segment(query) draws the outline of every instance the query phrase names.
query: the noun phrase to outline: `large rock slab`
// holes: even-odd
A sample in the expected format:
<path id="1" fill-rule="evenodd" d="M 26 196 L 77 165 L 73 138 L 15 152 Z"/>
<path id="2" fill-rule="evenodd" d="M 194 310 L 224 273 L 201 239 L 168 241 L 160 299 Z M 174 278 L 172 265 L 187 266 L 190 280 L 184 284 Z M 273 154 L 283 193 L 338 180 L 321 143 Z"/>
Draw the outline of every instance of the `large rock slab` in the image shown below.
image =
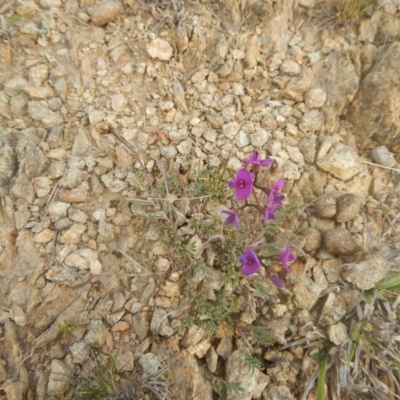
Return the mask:
<path id="1" fill-rule="evenodd" d="M 319 62 L 312 68 L 315 75 L 315 86 L 323 90 L 326 94 L 326 100 L 323 108 L 325 120 L 325 129 L 328 133 L 335 129 L 337 117 L 343 113 L 346 107 L 353 99 L 357 92 L 359 84 L 359 75 L 357 65 L 357 53 L 355 50 L 353 60 L 349 53 L 344 54 L 337 52 L 332 52 L 325 58 Z"/>
<path id="2" fill-rule="evenodd" d="M 396 154 L 400 154 L 400 116 L 399 112 L 400 104 L 400 76 L 398 72 L 400 63 L 400 42 L 395 42 L 382 48 L 377 54 L 375 63 L 369 72 L 362 81 L 353 102 L 349 108 L 348 117 L 353 124 L 355 129 L 354 133 L 362 137 L 368 137 L 387 147 Z"/>

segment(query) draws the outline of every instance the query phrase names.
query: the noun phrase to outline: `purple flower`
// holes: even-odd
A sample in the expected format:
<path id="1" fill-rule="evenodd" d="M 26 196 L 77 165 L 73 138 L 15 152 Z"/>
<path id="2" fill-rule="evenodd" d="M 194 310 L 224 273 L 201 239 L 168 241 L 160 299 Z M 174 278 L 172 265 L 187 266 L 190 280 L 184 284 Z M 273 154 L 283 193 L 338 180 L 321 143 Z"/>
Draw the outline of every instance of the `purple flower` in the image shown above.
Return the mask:
<path id="1" fill-rule="evenodd" d="M 234 211 L 227 210 L 223 210 L 222 213 L 226 214 L 227 216 L 224 223 L 228 225 L 232 224 L 236 224 L 235 225 L 238 230 L 240 225 L 239 223 L 239 219 L 238 214 Z"/>
<path id="2" fill-rule="evenodd" d="M 261 264 L 255 252 L 249 248 L 245 248 L 245 254 L 238 257 L 239 261 L 243 264 L 244 264 L 242 268 L 242 273 L 246 275 L 251 275 L 257 272 L 261 265 Z"/>
<path id="3" fill-rule="evenodd" d="M 264 209 L 263 214 L 263 222 L 264 226 L 266 225 L 269 220 L 276 220 L 276 216 L 275 211 L 280 208 L 283 204 L 283 195 L 274 191 L 271 190 L 269 195 L 267 199 L 267 205 Z"/>
<path id="4" fill-rule="evenodd" d="M 247 200 L 250 196 L 252 191 L 253 185 L 253 178 L 251 173 L 247 169 L 241 168 L 236 172 L 236 177 L 228 182 L 229 186 L 235 189 L 235 195 L 238 200 Z"/>
<path id="5" fill-rule="evenodd" d="M 288 262 L 291 262 L 296 260 L 296 256 L 292 253 L 291 253 L 289 245 L 286 245 L 285 249 L 282 252 L 279 257 L 281 262 L 282 262 L 283 266 L 287 273 L 290 273 L 291 271 L 288 265 Z"/>
<path id="6" fill-rule="evenodd" d="M 254 166 L 260 166 L 271 165 L 274 161 L 274 160 L 269 158 L 260 160 L 260 158 L 259 160 L 260 155 L 258 151 L 254 151 L 251 157 L 249 158 L 245 158 L 242 160 L 246 163 L 249 163 L 253 165 Z"/>
<path id="7" fill-rule="evenodd" d="M 284 286 L 284 281 L 277 276 L 276 274 L 272 273 L 270 275 L 270 280 L 276 287 L 281 288 Z"/>
<path id="8" fill-rule="evenodd" d="M 271 191 L 278 192 L 278 193 L 283 189 L 285 182 L 284 178 L 279 178 L 271 187 Z"/>

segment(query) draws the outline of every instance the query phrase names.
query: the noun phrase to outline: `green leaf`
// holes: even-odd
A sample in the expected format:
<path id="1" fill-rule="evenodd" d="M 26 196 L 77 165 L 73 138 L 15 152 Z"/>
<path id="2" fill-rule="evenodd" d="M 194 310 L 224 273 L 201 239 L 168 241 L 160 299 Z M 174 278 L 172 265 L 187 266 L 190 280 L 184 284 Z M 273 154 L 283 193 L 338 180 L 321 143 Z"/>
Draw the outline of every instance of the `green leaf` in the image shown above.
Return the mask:
<path id="1" fill-rule="evenodd" d="M 235 383 L 229 382 L 224 382 L 225 386 L 227 390 L 227 391 L 232 392 L 236 394 L 242 393 L 246 390 L 243 387 Z"/>
<path id="2" fill-rule="evenodd" d="M 355 343 L 353 343 L 350 349 L 348 357 L 348 361 L 350 362 L 352 361 L 354 357 L 357 344 Z"/>
<path id="3" fill-rule="evenodd" d="M 400 276 L 395 276 L 397 277 L 394 277 L 387 279 L 381 281 L 376 284 L 376 287 L 379 288 L 387 290 L 395 290 L 400 288 Z"/>
<path id="4" fill-rule="evenodd" d="M 317 400 L 325 400 L 325 382 L 327 369 L 328 359 L 328 355 L 325 355 L 322 361 L 320 366 L 320 370 L 318 375 L 317 392 Z"/>
<path id="5" fill-rule="evenodd" d="M 323 360 L 324 356 L 324 354 L 319 353 L 321 352 L 317 352 L 313 354 L 312 353 L 311 358 L 312 360 L 317 362 L 321 362 Z"/>

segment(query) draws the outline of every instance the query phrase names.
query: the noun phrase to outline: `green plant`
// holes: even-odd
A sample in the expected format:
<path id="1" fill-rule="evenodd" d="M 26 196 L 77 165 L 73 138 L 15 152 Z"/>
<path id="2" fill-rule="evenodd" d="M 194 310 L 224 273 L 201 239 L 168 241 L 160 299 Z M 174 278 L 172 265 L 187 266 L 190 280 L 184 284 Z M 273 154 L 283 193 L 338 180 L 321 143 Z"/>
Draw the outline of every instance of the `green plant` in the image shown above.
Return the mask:
<path id="1" fill-rule="evenodd" d="M 214 392 L 221 396 L 226 392 L 230 392 L 235 394 L 239 394 L 244 392 L 245 390 L 243 387 L 237 384 L 232 382 L 228 382 L 218 377 L 213 376 L 215 375 L 209 375 L 208 379 Z"/>
<path id="2" fill-rule="evenodd" d="M 123 383 L 119 381 L 116 365 L 117 356 L 112 358 L 108 366 L 104 367 L 96 361 L 94 367 L 89 374 L 81 373 L 76 375 L 74 387 L 75 400 L 112 400 L 135 399 L 144 398 L 144 393 L 151 393 L 159 400 L 170 400 L 169 383 L 163 379 L 164 374 L 168 371 L 168 366 L 158 370 L 152 370 L 140 374 L 134 371 L 132 376 Z"/>
<path id="3" fill-rule="evenodd" d="M 350 20 L 359 18 L 366 12 L 375 4 L 376 4 L 376 0 L 332 0 L 332 5 L 335 7 L 337 20 L 344 23 Z"/>
<path id="4" fill-rule="evenodd" d="M 244 362 L 248 367 L 252 374 L 254 374 L 255 370 L 261 370 L 261 364 L 259 360 L 246 351 L 243 351 Z"/>
<path id="5" fill-rule="evenodd" d="M 231 195 L 226 184 L 227 176 L 226 177 L 228 161 L 227 159 L 223 164 L 222 169 L 218 172 L 211 168 L 207 167 L 199 171 L 193 184 L 191 189 L 193 196 L 200 197 L 210 197 L 219 200 L 225 200 Z"/>
<path id="6" fill-rule="evenodd" d="M 69 320 L 65 322 L 58 327 L 58 333 L 63 336 L 65 336 L 72 332 L 71 331 L 74 327 L 76 323 L 76 317 L 74 317 Z"/>

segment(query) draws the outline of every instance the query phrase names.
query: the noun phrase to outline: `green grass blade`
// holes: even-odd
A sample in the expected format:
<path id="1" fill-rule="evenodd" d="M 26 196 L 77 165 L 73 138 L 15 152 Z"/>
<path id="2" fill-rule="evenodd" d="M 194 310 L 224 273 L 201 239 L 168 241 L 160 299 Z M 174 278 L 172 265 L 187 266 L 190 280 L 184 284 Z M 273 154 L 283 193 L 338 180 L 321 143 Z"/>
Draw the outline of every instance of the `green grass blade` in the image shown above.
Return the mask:
<path id="1" fill-rule="evenodd" d="M 376 284 L 376 287 L 379 288 L 387 290 L 395 290 L 400 288 L 400 276 L 395 276 L 395 277 L 387 279 L 385 279 L 381 281 Z"/>
<path id="2" fill-rule="evenodd" d="M 325 400 L 325 384 L 327 368 L 328 360 L 328 355 L 326 355 L 323 359 L 320 365 L 320 370 L 318 375 L 317 394 L 317 400 Z"/>

